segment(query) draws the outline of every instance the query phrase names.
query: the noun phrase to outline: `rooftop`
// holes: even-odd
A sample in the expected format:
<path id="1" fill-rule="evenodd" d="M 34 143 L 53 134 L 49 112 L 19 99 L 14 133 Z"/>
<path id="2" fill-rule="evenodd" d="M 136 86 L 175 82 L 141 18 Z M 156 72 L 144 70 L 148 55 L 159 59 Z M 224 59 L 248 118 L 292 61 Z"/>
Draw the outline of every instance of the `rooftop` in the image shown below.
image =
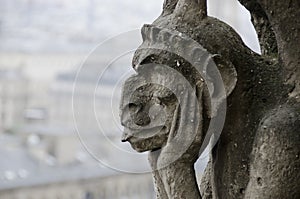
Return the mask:
<path id="1" fill-rule="evenodd" d="M 88 179 L 101 178 L 117 175 L 122 175 L 122 173 L 105 167 L 91 157 L 83 163 L 78 162 L 71 165 L 61 166 L 52 166 L 38 161 L 32 158 L 26 148 L 22 144 L 21 139 L 13 136 L 2 135 L 0 138 L 0 157 L 2 160 L 0 166 L 0 191 L 5 190 L 23 187 L 29 187 L 54 183 L 72 181 Z M 147 165 L 138 165 L 133 162 L 130 166 L 131 168 L 138 167 L 136 171 L 141 170 Z"/>

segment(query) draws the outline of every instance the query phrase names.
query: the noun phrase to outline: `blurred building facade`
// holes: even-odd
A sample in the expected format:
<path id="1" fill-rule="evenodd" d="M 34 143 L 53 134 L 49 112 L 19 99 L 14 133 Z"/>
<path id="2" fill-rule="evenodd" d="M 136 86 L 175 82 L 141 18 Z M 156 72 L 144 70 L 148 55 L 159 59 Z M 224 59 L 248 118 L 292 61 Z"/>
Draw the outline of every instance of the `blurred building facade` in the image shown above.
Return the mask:
<path id="1" fill-rule="evenodd" d="M 0 69 L 0 133 L 6 131 L 13 131 L 13 129 L 18 127 L 24 124 L 24 118 L 23 114 L 28 102 L 28 80 L 22 72 L 22 68 L 18 68 L 13 70 L 7 69 Z"/>
<path id="2" fill-rule="evenodd" d="M 122 175 L 113 175 L 108 176 L 92 177 L 88 179 L 73 179 L 73 177 L 67 178 L 60 182 L 52 182 L 50 183 L 44 182 L 38 185 L 32 186 L 21 186 L 13 188 L 8 189 L 3 191 L 0 190 L 0 198 L 3 199 L 154 199 L 154 192 L 152 184 L 152 179 L 150 175 L 146 176 L 142 176 Z"/>
<path id="3" fill-rule="evenodd" d="M 58 74 L 54 81 L 47 86 L 36 88 L 35 84 L 26 78 L 21 70 L 3 70 L 0 72 L 1 78 L 1 109 L 2 117 L 1 123 L 5 133 L 0 136 L 0 158 L 7 161 L 0 166 L 0 198 L 7 199 L 69 199 L 84 199 L 103 198 L 107 199 L 128 198 L 154 198 L 153 182 L 150 174 L 133 175 L 117 172 L 107 168 L 91 157 L 78 138 L 74 125 L 74 119 L 72 107 L 73 87 L 76 71 L 72 70 L 65 73 Z M 108 161 L 113 161 L 110 156 L 112 145 L 104 142 L 104 135 L 94 136 L 100 128 L 93 119 L 94 115 L 86 108 L 92 97 L 89 91 L 95 88 L 93 75 L 98 70 L 99 64 L 91 64 L 91 69 L 77 80 L 78 91 L 75 97 L 79 102 L 78 106 L 81 114 L 77 122 L 82 124 L 80 129 L 84 131 L 85 139 L 89 140 L 89 144 L 96 147 L 92 148 L 103 154 L 102 158 Z M 111 111 L 110 106 L 103 105 L 109 98 L 109 94 L 105 90 L 113 90 L 111 79 L 115 74 L 107 76 L 104 87 L 96 98 L 100 107 L 100 120 L 105 120 L 104 130 L 109 131 L 107 135 L 113 142 L 118 143 L 121 135 L 120 131 L 112 130 L 113 122 L 106 117 Z M 144 166 L 135 161 L 127 163 L 129 167 L 139 169 Z"/>
<path id="4" fill-rule="evenodd" d="M 134 174 L 124 173 L 105 167 L 100 163 L 90 156 L 86 150 L 84 150 L 75 134 L 61 133 L 57 131 L 52 132 L 47 129 L 44 132 L 31 129 L 27 129 L 30 134 L 25 133 L 21 136 L 9 135 L 4 135 L 0 136 L 0 157 L 3 161 L 0 166 L 0 198 L 3 199 L 98 199 L 137 199 L 141 198 L 150 199 L 154 198 L 153 182 L 150 173 Z M 131 163 L 133 167 L 142 167 L 135 162 Z M 97 143 L 101 146 L 101 140 Z"/>

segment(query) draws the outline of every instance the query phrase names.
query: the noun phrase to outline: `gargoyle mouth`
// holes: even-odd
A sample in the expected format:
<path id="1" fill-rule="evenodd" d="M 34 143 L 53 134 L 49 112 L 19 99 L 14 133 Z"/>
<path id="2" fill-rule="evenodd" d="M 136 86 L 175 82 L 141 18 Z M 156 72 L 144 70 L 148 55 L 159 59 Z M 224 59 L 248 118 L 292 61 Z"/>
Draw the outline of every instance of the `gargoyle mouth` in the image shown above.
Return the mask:
<path id="1" fill-rule="evenodd" d="M 162 132 L 164 133 L 168 133 L 164 131 L 166 131 L 166 127 L 164 126 L 156 126 L 158 127 L 149 128 L 133 129 L 129 128 L 125 129 L 125 131 L 122 138 L 122 142 L 133 141 L 140 141 L 152 138 L 158 134 Z"/>

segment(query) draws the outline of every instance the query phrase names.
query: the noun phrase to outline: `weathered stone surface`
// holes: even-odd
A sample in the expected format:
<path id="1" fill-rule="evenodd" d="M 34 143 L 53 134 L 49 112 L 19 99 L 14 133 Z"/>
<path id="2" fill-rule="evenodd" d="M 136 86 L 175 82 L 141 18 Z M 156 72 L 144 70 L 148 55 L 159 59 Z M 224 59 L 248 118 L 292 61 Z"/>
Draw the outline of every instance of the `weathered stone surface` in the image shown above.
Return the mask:
<path id="1" fill-rule="evenodd" d="M 142 30 L 143 43 L 137 50 L 133 59 L 133 66 L 137 74 L 127 80 L 124 86 L 121 107 L 121 119 L 125 129 L 123 141 L 128 141 L 138 152 L 149 151 L 149 161 L 152 168 L 158 199 L 190 198 L 212 198 L 233 199 L 246 198 L 300 198 L 299 171 L 300 124 L 299 85 L 299 39 L 300 21 L 299 12 L 295 11 L 300 6 L 295 0 L 288 3 L 278 3 L 271 1 L 241 1 L 251 12 L 263 49 L 263 55 L 258 55 L 246 47 L 238 35 L 226 24 L 216 19 L 206 16 L 206 0 L 165 0 L 163 14 L 151 25 L 145 25 Z M 210 160 L 201 184 L 201 195 L 196 180 L 193 166 L 207 142 L 210 122 L 226 112 L 226 118 L 219 141 L 212 150 Z M 287 25 L 289 32 L 285 33 L 282 28 L 283 24 L 291 22 L 296 26 L 294 30 L 291 24 Z M 278 6 L 290 9 L 291 14 L 277 14 L 283 9 Z M 223 79 L 223 87 L 218 84 L 218 76 L 214 66 Z M 216 125 L 214 129 L 216 138 L 219 130 Z M 293 34 L 295 43 L 290 41 Z M 277 56 L 277 46 L 280 52 Z"/>

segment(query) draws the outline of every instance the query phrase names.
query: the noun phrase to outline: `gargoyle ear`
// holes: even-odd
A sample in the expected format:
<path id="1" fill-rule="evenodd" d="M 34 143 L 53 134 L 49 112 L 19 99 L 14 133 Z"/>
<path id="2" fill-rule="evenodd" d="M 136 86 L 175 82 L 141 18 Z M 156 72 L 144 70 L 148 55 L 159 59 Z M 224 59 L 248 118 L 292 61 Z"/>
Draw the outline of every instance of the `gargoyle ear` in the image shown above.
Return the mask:
<path id="1" fill-rule="evenodd" d="M 232 62 L 228 61 L 220 60 L 216 60 L 217 66 L 219 70 L 225 87 L 226 94 L 227 98 L 233 91 L 236 85 L 237 81 L 237 72 Z"/>
<path id="2" fill-rule="evenodd" d="M 221 56 L 214 56 L 211 63 L 207 63 L 207 66 L 205 70 L 207 75 L 206 79 L 206 83 L 207 87 L 204 91 L 204 97 L 205 105 L 207 108 L 208 113 L 207 114 L 210 118 L 215 117 L 221 105 L 233 91 L 236 85 L 237 81 L 237 72 L 234 66 L 231 62 L 221 58 Z M 216 64 L 218 71 L 215 71 L 216 67 L 211 67 L 210 68 L 211 64 Z"/>

